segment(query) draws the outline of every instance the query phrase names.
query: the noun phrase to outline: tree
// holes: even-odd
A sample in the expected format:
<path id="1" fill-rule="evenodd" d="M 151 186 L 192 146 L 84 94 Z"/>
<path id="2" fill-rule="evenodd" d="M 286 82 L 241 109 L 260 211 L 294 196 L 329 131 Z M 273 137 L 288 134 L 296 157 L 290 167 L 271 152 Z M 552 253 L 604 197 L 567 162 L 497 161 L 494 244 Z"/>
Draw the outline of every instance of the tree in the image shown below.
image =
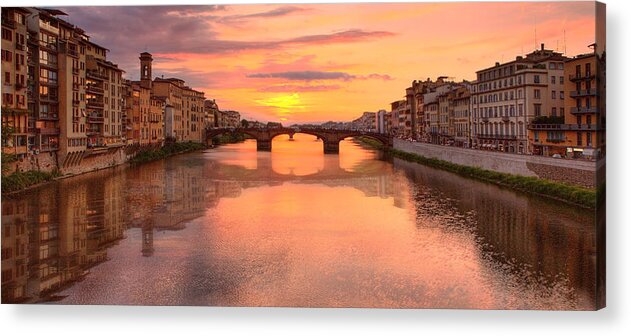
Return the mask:
<path id="1" fill-rule="evenodd" d="M 3 121 L 1 129 L 1 139 L 2 149 L 0 149 L 1 157 L 0 156 L 1 164 L 1 168 L 2 174 L 5 174 L 9 168 L 8 163 L 16 161 L 17 157 L 13 154 L 5 153 L 3 149 L 7 146 L 15 131 L 14 127 Z"/>
<path id="2" fill-rule="evenodd" d="M 241 121 L 241 126 L 244 128 L 248 128 L 249 124 L 249 122 L 247 120 L 243 119 Z"/>

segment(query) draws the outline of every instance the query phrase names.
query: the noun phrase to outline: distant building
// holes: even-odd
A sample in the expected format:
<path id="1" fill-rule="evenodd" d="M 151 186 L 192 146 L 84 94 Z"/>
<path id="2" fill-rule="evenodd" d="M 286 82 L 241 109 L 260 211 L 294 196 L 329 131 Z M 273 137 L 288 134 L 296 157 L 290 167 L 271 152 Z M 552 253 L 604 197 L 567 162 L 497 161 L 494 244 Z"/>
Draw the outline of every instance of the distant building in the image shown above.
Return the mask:
<path id="1" fill-rule="evenodd" d="M 217 114 L 219 111 L 218 105 L 214 99 L 207 99 L 204 103 L 204 121 L 205 127 L 210 128 L 217 127 L 216 122 L 216 118 Z"/>
<path id="2" fill-rule="evenodd" d="M 386 116 L 387 112 L 384 110 L 380 110 L 376 113 L 375 124 L 375 131 L 379 133 L 385 134 L 388 133 Z"/>

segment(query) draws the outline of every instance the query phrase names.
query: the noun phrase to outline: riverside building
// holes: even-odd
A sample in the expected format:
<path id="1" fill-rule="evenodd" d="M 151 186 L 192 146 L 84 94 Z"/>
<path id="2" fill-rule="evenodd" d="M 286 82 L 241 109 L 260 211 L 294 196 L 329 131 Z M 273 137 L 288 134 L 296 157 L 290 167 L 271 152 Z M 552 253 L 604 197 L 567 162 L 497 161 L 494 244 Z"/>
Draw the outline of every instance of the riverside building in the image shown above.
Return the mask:
<path id="1" fill-rule="evenodd" d="M 553 116 L 564 116 L 566 112 L 564 101 L 565 97 L 564 88 L 565 79 L 564 64 L 567 58 L 560 53 L 545 48 L 542 43 L 540 50 L 536 50 L 523 57 L 519 56 L 513 61 L 501 64 L 497 63 L 492 67 L 476 71 L 477 77 L 472 86 L 471 98 L 472 122 L 472 140 L 474 148 L 524 154 L 533 152 L 533 148 L 528 142 L 528 127 L 535 118 Z"/>

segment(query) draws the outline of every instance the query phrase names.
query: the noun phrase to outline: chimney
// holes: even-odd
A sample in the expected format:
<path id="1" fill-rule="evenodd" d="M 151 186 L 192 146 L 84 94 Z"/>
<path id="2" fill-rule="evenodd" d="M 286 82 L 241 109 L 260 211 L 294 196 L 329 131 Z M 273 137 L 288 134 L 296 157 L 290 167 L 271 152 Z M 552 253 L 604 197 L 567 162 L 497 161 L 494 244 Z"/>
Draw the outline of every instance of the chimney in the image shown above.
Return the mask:
<path id="1" fill-rule="evenodd" d="M 543 52 L 544 48 L 544 43 L 541 43 L 541 49 Z"/>
<path id="2" fill-rule="evenodd" d="M 495 64 L 496 67 L 500 65 L 499 61 L 498 63 L 497 61 Z"/>

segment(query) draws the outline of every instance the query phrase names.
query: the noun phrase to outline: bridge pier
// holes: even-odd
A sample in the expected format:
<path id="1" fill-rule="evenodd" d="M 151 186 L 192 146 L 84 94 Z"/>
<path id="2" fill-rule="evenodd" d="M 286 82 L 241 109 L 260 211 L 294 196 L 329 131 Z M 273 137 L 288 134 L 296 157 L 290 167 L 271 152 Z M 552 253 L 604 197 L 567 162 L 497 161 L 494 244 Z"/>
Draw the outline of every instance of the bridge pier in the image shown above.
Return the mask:
<path id="1" fill-rule="evenodd" d="M 324 149 L 324 153 L 327 154 L 339 154 L 339 141 L 323 141 Z"/>
<path id="2" fill-rule="evenodd" d="M 272 147 L 272 145 L 271 140 L 257 140 L 257 151 L 271 151 Z"/>

